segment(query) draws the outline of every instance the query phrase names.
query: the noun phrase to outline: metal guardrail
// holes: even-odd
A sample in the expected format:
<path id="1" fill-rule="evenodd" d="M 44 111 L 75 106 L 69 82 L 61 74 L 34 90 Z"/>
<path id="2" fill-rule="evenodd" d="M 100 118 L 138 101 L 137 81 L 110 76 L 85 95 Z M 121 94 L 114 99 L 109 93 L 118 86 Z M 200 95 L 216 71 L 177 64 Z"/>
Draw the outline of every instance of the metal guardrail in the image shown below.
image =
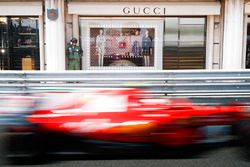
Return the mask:
<path id="1" fill-rule="evenodd" d="M 38 71 L 23 72 L 21 71 L 8 71 L 0 72 L 0 93 L 22 93 L 46 90 L 52 90 L 55 88 L 59 89 L 100 88 L 138 87 L 148 89 L 152 94 L 161 95 L 172 97 L 187 97 L 199 100 L 205 99 L 211 101 L 250 101 L 250 70 L 236 70 L 232 71 L 218 70 L 207 70 L 163 71 L 105 71 L 64 71 L 60 72 Z"/>

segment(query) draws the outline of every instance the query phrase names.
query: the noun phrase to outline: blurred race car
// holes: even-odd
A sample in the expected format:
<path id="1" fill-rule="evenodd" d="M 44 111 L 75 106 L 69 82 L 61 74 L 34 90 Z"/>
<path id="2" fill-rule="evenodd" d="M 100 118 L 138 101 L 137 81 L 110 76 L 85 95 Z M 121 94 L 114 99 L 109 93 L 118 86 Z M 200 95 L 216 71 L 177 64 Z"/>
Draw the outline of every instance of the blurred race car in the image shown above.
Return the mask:
<path id="1" fill-rule="evenodd" d="M 153 145 L 169 147 L 180 147 L 197 144 L 226 142 L 236 139 L 241 133 L 248 140 L 250 135 L 249 118 L 249 113 L 244 105 L 222 106 L 195 105 L 189 99 L 183 98 L 175 98 L 155 97 L 150 95 L 145 91 L 138 89 L 111 89 L 109 90 L 100 90 L 81 93 L 77 92 L 41 93 L 33 108 L 32 112 L 26 116 L 27 121 L 30 125 L 28 129 L 21 126 L 13 126 L 7 130 L 13 134 L 9 139 L 8 148 L 10 157 L 37 155 L 43 153 L 47 153 L 54 149 L 58 152 L 65 152 L 70 144 L 75 144 L 80 150 L 99 145 L 120 146 L 124 144 L 124 147 Z"/>

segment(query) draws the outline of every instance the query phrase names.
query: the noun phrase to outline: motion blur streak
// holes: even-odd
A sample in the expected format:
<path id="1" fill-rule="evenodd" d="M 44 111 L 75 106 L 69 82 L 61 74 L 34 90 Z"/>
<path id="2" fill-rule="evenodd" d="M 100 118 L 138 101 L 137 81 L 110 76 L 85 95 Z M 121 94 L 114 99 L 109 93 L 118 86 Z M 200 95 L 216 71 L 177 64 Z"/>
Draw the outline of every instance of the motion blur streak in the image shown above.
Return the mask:
<path id="1" fill-rule="evenodd" d="M 163 96 L 158 97 L 150 95 L 146 90 L 130 88 L 128 89 L 116 89 L 94 90 L 83 92 L 47 92 L 28 94 L 7 95 L 2 95 L 0 99 L 0 127 L 1 131 L 0 140 L 0 151 L 2 152 L 1 161 L 17 162 L 24 159 L 32 159 L 49 155 L 52 153 L 73 153 L 96 154 L 125 153 L 130 154 L 135 152 L 142 153 L 146 151 L 162 153 L 172 150 L 186 149 L 188 147 L 199 147 L 213 144 L 234 143 L 236 141 L 241 144 L 245 150 L 246 155 L 250 157 L 250 120 L 249 107 L 247 103 L 243 104 L 219 105 L 214 106 L 194 103 L 191 99 L 183 98 L 170 98 Z"/>

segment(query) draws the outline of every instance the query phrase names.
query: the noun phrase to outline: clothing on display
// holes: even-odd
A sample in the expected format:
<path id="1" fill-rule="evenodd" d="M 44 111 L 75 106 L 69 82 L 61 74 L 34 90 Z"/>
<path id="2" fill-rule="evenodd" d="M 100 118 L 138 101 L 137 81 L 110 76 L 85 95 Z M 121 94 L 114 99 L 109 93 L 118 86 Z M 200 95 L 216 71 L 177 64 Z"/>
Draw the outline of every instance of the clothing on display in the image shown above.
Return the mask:
<path id="1" fill-rule="evenodd" d="M 143 55 L 150 55 L 150 50 L 152 47 L 152 41 L 150 37 L 148 37 L 144 36 L 142 39 L 142 43 Z"/>
<path id="2" fill-rule="evenodd" d="M 91 60 L 90 62 L 91 66 L 97 66 L 101 67 L 108 66 L 112 63 L 118 60 L 127 60 L 131 62 L 137 66 L 142 66 L 144 65 L 143 61 L 145 56 L 150 55 L 152 56 L 152 41 L 151 37 L 154 37 L 154 29 L 148 28 L 150 29 L 142 28 L 111 28 L 100 27 L 96 28 L 90 28 L 90 52 Z M 149 30 L 151 34 L 150 38 L 148 35 Z M 144 56 L 142 53 L 144 45 Z M 140 32 L 145 32 L 144 36 Z"/>
<path id="3" fill-rule="evenodd" d="M 139 42 L 140 41 L 134 41 L 133 44 L 132 48 L 132 52 L 134 56 L 140 56 L 141 52 L 141 46 Z"/>
<path id="4" fill-rule="evenodd" d="M 103 55 L 105 54 L 105 51 L 106 39 L 104 35 L 98 35 L 96 38 L 96 43 L 97 53 Z"/>

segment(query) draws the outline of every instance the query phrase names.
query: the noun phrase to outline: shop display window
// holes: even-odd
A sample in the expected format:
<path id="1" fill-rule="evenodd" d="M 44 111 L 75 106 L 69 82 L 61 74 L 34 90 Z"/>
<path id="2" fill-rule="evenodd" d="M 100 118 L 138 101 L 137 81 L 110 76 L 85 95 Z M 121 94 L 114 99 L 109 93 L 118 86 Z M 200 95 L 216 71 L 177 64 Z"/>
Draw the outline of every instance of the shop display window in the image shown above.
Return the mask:
<path id="1" fill-rule="evenodd" d="M 162 49 L 161 45 L 162 41 L 162 35 L 163 24 L 162 20 L 133 20 L 116 19 L 108 20 L 109 19 L 101 20 L 87 20 L 81 19 L 81 45 L 83 49 L 83 58 L 85 58 L 83 61 L 84 69 L 110 69 L 114 68 L 129 69 L 156 68 L 160 66 L 155 62 L 156 58 L 161 58 L 155 56 L 162 54 L 158 54 Z"/>
<path id="2" fill-rule="evenodd" d="M 7 18 L 5 17 L 0 17 L 0 70 L 4 70 L 9 69 L 9 58 L 8 60 L 9 54 L 9 50 L 8 33 Z"/>
<path id="3" fill-rule="evenodd" d="M 81 46 L 83 49 L 83 69 L 205 69 L 206 51 L 206 17 L 169 17 L 153 19 L 154 18 L 121 18 L 113 17 L 111 18 L 80 18 L 80 28 Z"/>
<path id="4" fill-rule="evenodd" d="M 154 42 L 153 44 L 154 36 L 154 28 L 91 28 L 90 30 L 91 44 L 90 42 L 91 60 L 91 66 L 153 66 L 154 54 L 153 49 L 154 51 Z M 148 62 L 143 58 L 147 56 L 149 58 Z"/>
<path id="5" fill-rule="evenodd" d="M 40 70 L 40 61 L 39 38 L 38 17 L 2 17 L 1 21 L 2 20 L 0 28 L 1 38 L 1 49 L 5 51 L 1 55 L 1 70 Z"/>
<path id="6" fill-rule="evenodd" d="M 32 17 L 19 17 L 15 18 L 10 18 L 9 21 L 9 26 L 11 42 L 10 45 L 11 46 L 10 50 L 10 54 L 12 54 L 12 68 L 18 70 L 39 70 L 40 68 L 40 64 L 39 43 L 39 37 L 38 22 L 38 18 Z"/>

